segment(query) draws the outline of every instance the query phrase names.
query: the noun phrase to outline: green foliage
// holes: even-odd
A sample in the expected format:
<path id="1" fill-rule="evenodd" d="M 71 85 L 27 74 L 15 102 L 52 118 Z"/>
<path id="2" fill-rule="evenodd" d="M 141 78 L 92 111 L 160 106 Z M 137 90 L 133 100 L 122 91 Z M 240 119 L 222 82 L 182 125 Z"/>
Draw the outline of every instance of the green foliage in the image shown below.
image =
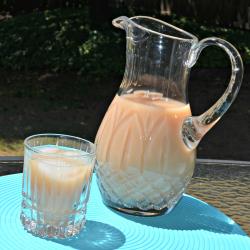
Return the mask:
<path id="1" fill-rule="evenodd" d="M 54 71 L 66 71 L 75 70 L 82 73 L 95 74 L 99 72 L 102 74 L 110 72 L 120 73 L 121 64 L 124 60 L 124 53 L 120 53 L 120 49 L 122 40 L 118 32 L 110 32 L 109 29 L 103 30 L 94 30 L 90 28 L 90 24 L 87 18 L 86 10 L 54 10 L 19 16 L 0 23 L 0 67 L 6 69 L 22 70 L 27 69 L 48 69 Z"/>
<path id="2" fill-rule="evenodd" d="M 250 32 L 238 29 L 225 28 L 213 26 L 207 26 L 201 25 L 194 21 L 188 20 L 184 17 L 178 18 L 174 16 L 169 21 L 173 24 L 197 36 L 199 40 L 208 37 L 212 37 L 212 36 L 221 38 L 226 40 L 234 45 L 240 53 L 242 57 L 244 64 L 250 64 Z M 204 49 L 198 61 L 197 66 L 204 67 L 222 67 L 230 64 L 229 58 L 223 50 L 217 47 L 209 47 Z"/>
<path id="3" fill-rule="evenodd" d="M 0 67 L 4 69 L 19 70 L 35 70 L 66 71 L 77 71 L 84 75 L 94 75 L 100 77 L 109 74 L 122 74 L 124 70 L 125 58 L 125 37 L 124 33 L 112 28 L 111 24 L 95 28 L 92 28 L 89 16 L 87 10 L 81 9 L 69 9 L 38 12 L 34 12 L 30 14 L 22 15 L 0 22 Z M 250 64 L 250 33 L 240 30 L 202 26 L 194 21 L 187 20 L 186 18 L 178 18 L 174 16 L 165 20 L 196 35 L 201 39 L 210 36 L 217 36 L 225 39 L 234 44 L 241 53 L 245 64 Z M 198 62 L 198 66 L 203 67 L 222 67 L 229 64 L 229 60 L 224 51 L 218 48 L 206 48 L 202 54 Z"/>

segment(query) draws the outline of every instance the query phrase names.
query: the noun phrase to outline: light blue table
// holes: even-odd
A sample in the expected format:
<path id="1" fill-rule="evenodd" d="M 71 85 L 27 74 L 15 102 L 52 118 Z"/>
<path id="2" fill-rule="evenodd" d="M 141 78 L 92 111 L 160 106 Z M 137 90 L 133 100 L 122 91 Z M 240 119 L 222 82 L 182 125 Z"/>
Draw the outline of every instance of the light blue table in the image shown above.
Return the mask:
<path id="1" fill-rule="evenodd" d="M 99 191 L 96 182 L 95 175 L 92 183 L 91 196 L 88 207 L 86 228 L 81 233 L 78 238 L 69 240 L 46 240 L 35 237 L 23 230 L 22 226 L 19 219 L 21 196 L 21 174 L 16 174 L 0 177 L 0 250 L 50 250 L 83 249 L 87 250 L 98 249 L 131 249 L 136 250 L 159 249 L 179 249 L 181 250 L 190 249 L 204 250 L 202 249 L 250 250 L 250 239 L 236 223 L 218 210 L 204 202 L 187 195 L 185 195 L 174 210 L 169 214 L 156 217 L 140 217 L 123 214 L 112 210 L 103 205 Z"/>

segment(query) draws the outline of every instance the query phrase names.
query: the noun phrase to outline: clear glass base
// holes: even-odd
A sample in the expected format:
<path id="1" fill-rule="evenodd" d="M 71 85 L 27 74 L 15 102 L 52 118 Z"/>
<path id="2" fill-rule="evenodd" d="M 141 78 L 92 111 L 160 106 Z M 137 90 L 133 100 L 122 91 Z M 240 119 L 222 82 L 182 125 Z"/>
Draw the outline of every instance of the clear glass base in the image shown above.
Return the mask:
<path id="1" fill-rule="evenodd" d="M 109 207 L 118 211 L 121 212 L 133 215 L 142 216 L 148 216 L 146 217 L 153 216 L 158 216 L 160 215 L 169 213 L 172 209 L 171 207 L 170 209 L 166 207 L 160 210 L 153 210 L 155 209 L 147 210 L 142 210 L 138 208 L 129 208 L 123 207 L 119 205 L 112 202 L 103 200 L 104 204 L 108 207 Z"/>
<path id="2" fill-rule="evenodd" d="M 25 230 L 26 230 L 35 236 L 41 237 L 44 238 L 49 238 L 60 239 L 65 238 L 72 237 L 78 234 L 84 226 L 86 221 L 85 219 L 83 220 L 79 223 L 71 224 L 69 222 L 67 226 L 56 226 L 48 224 L 42 224 L 34 220 L 32 220 L 26 217 L 24 213 L 22 212 L 20 216 L 20 218 Z"/>
<path id="3" fill-rule="evenodd" d="M 114 189 L 112 187 L 109 183 L 113 183 L 111 179 L 102 178 L 97 171 L 98 185 L 101 193 L 103 202 L 106 206 L 116 210 L 122 212 L 129 214 L 141 216 L 156 216 L 168 213 L 173 209 L 180 199 L 185 190 L 185 186 L 181 188 L 179 192 L 172 192 L 168 190 L 165 193 L 161 192 L 154 192 L 155 188 L 152 186 L 148 185 L 146 191 L 141 188 L 132 187 L 128 184 L 127 188 L 128 192 L 125 195 L 124 192 L 118 192 L 118 188 Z M 121 187 L 121 181 L 118 186 L 118 184 L 113 186 Z M 124 186 L 122 191 L 126 190 L 126 186 Z M 145 192 L 149 190 L 151 192 Z M 129 183 L 129 181 L 126 182 Z M 146 185 L 143 186 L 146 187 Z"/>

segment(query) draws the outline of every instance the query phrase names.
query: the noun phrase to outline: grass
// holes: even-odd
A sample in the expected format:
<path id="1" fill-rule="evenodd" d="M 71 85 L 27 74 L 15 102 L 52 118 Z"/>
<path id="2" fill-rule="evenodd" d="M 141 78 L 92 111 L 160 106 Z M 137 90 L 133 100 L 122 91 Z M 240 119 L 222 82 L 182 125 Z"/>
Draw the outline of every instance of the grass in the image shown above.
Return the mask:
<path id="1" fill-rule="evenodd" d="M 100 122 L 111 100 L 115 94 L 122 79 L 109 78 L 104 78 L 98 81 L 84 76 L 80 76 L 76 73 L 50 73 L 33 71 L 31 72 L 17 72 L 0 70 L 0 96 L 1 100 L 0 111 L 0 136 L 1 140 L 0 149 L 0 155 L 20 155 L 22 151 L 20 146 L 24 138 L 33 134 L 42 133 L 60 133 L 69 134 L 82 137 L 93 141 Z"/>
<path id="2" fill-rule="evenodd" d="M 8 140 L 1 138 L 0 139 L 0 155 L 3 156 L 22 156 L 23 154 L 23 141 L 19 139 L 14 140 Z"/>

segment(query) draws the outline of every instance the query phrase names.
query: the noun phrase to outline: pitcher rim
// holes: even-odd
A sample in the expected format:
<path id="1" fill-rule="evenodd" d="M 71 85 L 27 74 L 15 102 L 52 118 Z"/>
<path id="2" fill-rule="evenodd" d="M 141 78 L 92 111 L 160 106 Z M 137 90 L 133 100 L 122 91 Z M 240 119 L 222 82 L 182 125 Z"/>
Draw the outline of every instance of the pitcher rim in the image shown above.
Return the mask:
<path id="1" fill-rule="evenodd" d="M 198 41 L 198 38 L 194 35 L 184 30 L 166 22 L 156 18 L 148 16 L 138 15 L 139 16 L 135 16 L 128 18 L 129 17 L 125 17 L 130 20 L 133 24 L 134 25 L 139 28 L 147 31 L 151 33 L 166 37 L 179 40 L 188 41 Z M 171 28 L 185 34 L 186 35 L 190 37 L 191 38 L 184 38 L 176 36 L 174 36 L 170 35 L 155 31 L 153 29 L 147 28 L 133 21 L 133 19 L 137 19 L 135 18 L 141 18 L 150 19 L 163 24 Z"/>

